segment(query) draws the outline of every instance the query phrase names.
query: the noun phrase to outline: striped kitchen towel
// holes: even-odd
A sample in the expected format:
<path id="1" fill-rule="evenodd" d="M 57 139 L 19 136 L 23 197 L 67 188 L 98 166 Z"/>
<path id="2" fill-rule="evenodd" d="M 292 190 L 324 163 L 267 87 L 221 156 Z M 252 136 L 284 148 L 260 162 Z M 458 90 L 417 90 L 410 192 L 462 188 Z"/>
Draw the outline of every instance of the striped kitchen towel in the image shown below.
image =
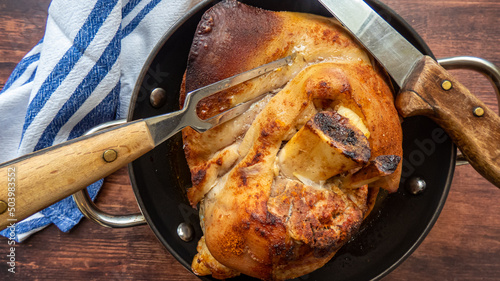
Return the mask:
<path id="1" fill-rule="evenodd" d="M 103 122 L 126 117 L 132 91 L 140 71 L 147 57 L 161 37 L 174 23 L 200 0 L 85 0 L 77 1 L 53 0 L 49 8 L 45 34 L 38 44 L 22 59 L 13 72 L 0 93 L 0 163 L 37 150 L 80 136 L 89 129 Z M 33 233 L 54 222 L 65 233 L 78 223 L 82 217 L 71 196 L 16 224 L 16 241 L 22 241 Z M 102 184 L 102 180 L 88 187 L 90 194 L 93 199 Z M 10 235 L 10 231 L 5 230 L 0 233 L 5 236 Z"/>

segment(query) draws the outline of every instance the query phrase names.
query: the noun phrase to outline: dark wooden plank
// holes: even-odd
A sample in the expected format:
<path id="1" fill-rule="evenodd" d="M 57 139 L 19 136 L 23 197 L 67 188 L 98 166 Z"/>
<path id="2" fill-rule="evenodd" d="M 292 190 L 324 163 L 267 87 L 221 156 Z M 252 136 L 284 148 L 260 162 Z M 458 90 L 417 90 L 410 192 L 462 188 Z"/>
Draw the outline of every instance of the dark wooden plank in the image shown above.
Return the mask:
<path id="1" fill-rule="evenodd" d="M 176 261 L 158 241 L 148 226 L 122 229 L 115 229 L 105 228 L 85 219 L 68 233 L 63 233 L 53 225 L 33 236 L 23 243 L 17 245 L 16 256 L 16 265 L 18 272 L 14 275 L 21 280 L 36 279 L 61 280 L 89 279 L 97 280 L 110 278 L 116 280 L 144 278 L 150 280 L 185 280 L 190 279 L 197 280 L 181 264 Z M 122 169 L 106 179 L 106 187 L 102 190 L 96 203 L 105 210 L 119 214 L 137 212 L 138 208 L 131 188 L 126 169 Z M 7 266 L 6 262 L 0 262 L 0 276 L 7 272 Z M 7 252 L 6 240 L 2 239 L 1 251 L 2 255 Z"/>
<path id="2" fill-rule="evenodd" d="M 197 278 L 179 264 L 165 249 L 147 226 L 125 229 L 107 229 L 85 219 L 69 233 L 62 233 L 52 225 L 16 247 L 18 272 L 14 276 L 21 280 L 31 279 L 64 280 L 136 279 L 143 280 L 196 280 Z M 457 167 L 450 194 L 440 217 L 428 236 L 415 252 L 395 270 L 382 280 L 497 280 L 500 275 L 500 206 L 500 190 L 483 179 L 469 166 Z M 405 18 L 427 42 L 437 57 L 468 55 L 483 57 L 500 66 L 500 29 L 497 18 L 500 13 L 500 2 L 493 0 L 462 1 L 458 0 L 384 0 L 387 4 Z M 42 37 L 49 0 L 2 0 L 0 4 L 0 84 L 4 82 L 16 64 Z M 113 213 L 126 213 L 138 211 L 126 170 L 123 169 L 106 179 L 106 183 L 97 200 L 99 206 Z M 462 83 L 489 105 L 496 106 L 496 100 L 491 87 L 482 76 L 463 71 L 454 72 Z M 9 247 L 6 239 L 0 239 L 0 280 L 7 276 L 7 257 Z M 25 36 L 18 36 L 15 27 L 25 31 Z"/>
<path id="3" fill-rule="evenodd" d="M 51 0 L 1 0 L 0 5 L 0 89 L 2 88 L 10 74 L 17 64 L 32 47 L 36 45 L 43 36 L 47 17 L 47 9 Z"/>

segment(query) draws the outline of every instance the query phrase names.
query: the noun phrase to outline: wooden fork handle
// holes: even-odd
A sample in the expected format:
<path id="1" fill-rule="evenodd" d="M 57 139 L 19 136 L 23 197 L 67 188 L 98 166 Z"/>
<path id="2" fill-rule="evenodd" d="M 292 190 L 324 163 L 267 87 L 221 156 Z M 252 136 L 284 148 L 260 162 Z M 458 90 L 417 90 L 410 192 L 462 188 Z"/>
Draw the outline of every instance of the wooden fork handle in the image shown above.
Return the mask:
<path id="1" fill-rule="evenodd" d="M 154 144 L 145 121 L 137 121 L 99 133 L 83 137 L 35 152 L 0 165 L 0 208 L 0 213 L 0 230 L 5 228 L 68 196 L 117 170 L 121 167 L 137 158 L 153 148 Z"/>
<path id="2" fill-rule="evenodd" d="M 412 75 L 397 97 L 395 106 L 403 117 L 418 115 L 428 116 L 446 131 L 473 167 L 484 177 L 496 186 L 500 188 L 500 117 L 472 94 L 435 61 L 429 57 L 424 57 L 416 67 Z"/>

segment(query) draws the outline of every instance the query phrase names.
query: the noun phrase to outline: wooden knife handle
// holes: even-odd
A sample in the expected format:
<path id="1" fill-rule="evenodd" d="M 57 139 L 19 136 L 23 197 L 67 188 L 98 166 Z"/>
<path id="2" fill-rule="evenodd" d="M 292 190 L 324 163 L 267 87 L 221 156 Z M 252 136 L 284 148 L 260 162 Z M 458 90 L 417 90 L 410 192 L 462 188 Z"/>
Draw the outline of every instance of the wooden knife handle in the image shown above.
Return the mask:
<path id="1" fill-rule="evenodd" d="M 138 121 L 87 136 L 76 139 L 29 154 L 0 165 L 0 200 L 1 210 L 0 219 L 0 230 L 5 228 L 68 196 L 117 170 L 126 164 L 136 159 L 154 147 L 154 142 L 145 121 Z"/>
<path id="2" fill-rule="evenodd" d="M 396 107 L 403 117 L 418 115 L 424 115 L 429 117 L 445 130 L 459 148 L 470 163 L 480 174 L 496 186 L 500 188 L 500 117 L 472 94 L 435 61 L 429 57 L 424 57 L 416 67 L 412 75 L 396 99 Z"/>

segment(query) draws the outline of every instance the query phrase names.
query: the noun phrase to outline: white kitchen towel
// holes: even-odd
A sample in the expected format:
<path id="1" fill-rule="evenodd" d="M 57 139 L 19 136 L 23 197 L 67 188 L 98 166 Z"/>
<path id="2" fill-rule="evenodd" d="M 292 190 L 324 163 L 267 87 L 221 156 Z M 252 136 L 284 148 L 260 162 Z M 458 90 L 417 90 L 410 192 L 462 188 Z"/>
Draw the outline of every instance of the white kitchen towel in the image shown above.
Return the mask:
<path id="1" fill-rule="evenodd" d="M 45 33 L 40 41 L 20 62 L 11 75 L 0 93 L 0 163 L 55 144 L 80 136 L 89 129 L 103 122 L 126 117 L 132 91 L 146 58 L 163 35 L 176 21 L 201 0 L 81 0 L 77 1 L 53 0 L 49 7 Z M 82 216 L 70 196 L 15 225 L 16 240 L 21 241 L 53 222 L 63 231 L 67 232 L 81 220 Z M 102 184 L 102 180 L 88 187 L 93 199 Z M 0 232 L 3 236 L 10 236 L 11 229 Z"/>

